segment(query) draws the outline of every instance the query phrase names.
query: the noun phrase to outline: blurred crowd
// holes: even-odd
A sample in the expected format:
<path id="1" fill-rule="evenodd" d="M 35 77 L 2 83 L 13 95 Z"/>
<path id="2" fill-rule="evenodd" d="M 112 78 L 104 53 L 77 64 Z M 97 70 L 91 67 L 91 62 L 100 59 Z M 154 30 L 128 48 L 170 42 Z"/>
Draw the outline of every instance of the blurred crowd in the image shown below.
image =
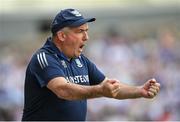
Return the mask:
<path id="1" fill-rule="evenodd" d="M 122 35 L 114 31 L 109 31 L 106 35 L 94 40 L 89 40 L 84 53 L 88 57 L 107 75 L 107 77 L 119 79 L 121 81 L 133 85 L 141 85 L 151 78 L 156 78 L 157 81 L 161 83 L 161 88 L 160 92 L 156 98 L 152 99 L 118 100 L 107 98 L 90 99 L 88 102 L 88 113 L 87 120 L 131 120 L 142 121 L 155 120 L 157 121 L 180 120 L 180 88 L 180 54 L 179 56 L 180 48 L 180 39 L 175 32 L 167 29 L 162 29 L 161 31 L 157 31 L 156 35 L 147 37 L 132 38 L 127 35 Z M 23 94 L 24 86 L 25 69 L 32 54 L 36 49 L 30 51 L 25 49 L 21 49 L 21 46 L 13 47 L 7 45 L 1 47 L 0 56 L 0 120 L 21 120 L 23 106 L 24 92 Z"/>
<path id="2" fill-rule="evenodd" d="M 154 120 L 159 121 L 180 120 L 180 96 L 179 98 L 180 90 L 180 54 L 179 56 L 180 48 L 180 41 L 175 32 L 171 31 L 167 29 L 162 29 L 153 36 L 148 37 L 144 38 L 132 38 L 122 35 L 120 35 L 116 32 L 110 31 L 112 32 L 107 33 L 107 36 L 95 41 L 87 46 L 88 54 L 96 63 L 107 76 L 111 78 L 115 78 L 119 80 L 128 84 L 137 85 L 141 85 L 149 79 L 154 77 L 161 84 L 161 88 L 160 93 L 155 99 L 149 100 L 144 99 L 128 100 L 111 100 L 107 98 L 102 98 L 89 101 L 88 120 L 126 120 L 147 121 Z"/>

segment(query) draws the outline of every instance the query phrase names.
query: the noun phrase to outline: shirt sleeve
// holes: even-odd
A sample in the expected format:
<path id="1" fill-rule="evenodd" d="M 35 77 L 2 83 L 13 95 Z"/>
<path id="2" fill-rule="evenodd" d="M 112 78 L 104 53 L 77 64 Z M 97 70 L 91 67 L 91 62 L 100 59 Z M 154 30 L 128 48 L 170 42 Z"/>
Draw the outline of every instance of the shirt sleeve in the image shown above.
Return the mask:
<path id="1" fill-rule="evenodd" d="M 89 77 L 90 85 L 95 85 L 100 83 L 105 79 L 105 75 L 97 68 L 95 64 L 91 62 L 88 58 L 85 57 L 85 58 L 87 65 L 88 69 L 88 73 Z"/>
<path id="2" fill-rule="evenodd" d="M 65 77 L 65 75 L 62 69 L 62 68 L 58 62 L 58 61 L 55 56 L 51 54 L 47 54 L 44 52 L 40 52 L 38 53 L 37 53 L 33 56 L 32 61 L 30 65 L 30 70 L 32 74 L 36 79 L 40 85 L 42 87 L 46 86 L 50 80 L 56 77 Z"/>

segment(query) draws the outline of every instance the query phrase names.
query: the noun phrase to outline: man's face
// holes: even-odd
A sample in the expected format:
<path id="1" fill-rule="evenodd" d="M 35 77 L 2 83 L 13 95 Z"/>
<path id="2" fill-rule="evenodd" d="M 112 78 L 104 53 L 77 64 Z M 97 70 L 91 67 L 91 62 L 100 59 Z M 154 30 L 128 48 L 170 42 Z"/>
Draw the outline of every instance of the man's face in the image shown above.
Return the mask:
<path id="1" fill-rule="evenodd" d="M 66 56 L 67 54 L 68 58 L 78 57 L 82 52 L 83 50 L 84 45 L 85 47 L 85 43 L 88 39 L 88 35 L 87 30 L 88 32 L 88 25 L 86 24 L 85 24 L 81 25 L 81 26 L 68 29 L 68 30 L 65 34 L 65 39 L 63 43 L 63 46 L 66 51 Z"/>

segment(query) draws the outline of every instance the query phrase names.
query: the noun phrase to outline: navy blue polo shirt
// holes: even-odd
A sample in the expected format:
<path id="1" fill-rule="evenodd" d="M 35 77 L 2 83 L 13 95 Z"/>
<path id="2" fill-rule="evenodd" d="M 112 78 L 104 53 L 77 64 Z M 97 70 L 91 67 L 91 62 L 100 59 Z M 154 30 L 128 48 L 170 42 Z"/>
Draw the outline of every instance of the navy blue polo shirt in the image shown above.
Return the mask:
<path id="1" fill-rule="evenodd" d="M 87 105 L 87 100 L 72 100 L 72 101 L 59 98 L 50 90 L 46 86 L 50 80 L 56 77 L 64 77 L 70 82 L 77 84 L 84 85 L 94 85 L 98 84 L 103 81 L 105 77 L 97 68 L 91 61 L 82 54 L 80 56 L 69 61 L 65 55 L 59 50 L 51 40 L 49 37 L 44 46 L 37 51 L 33 56 L 28 66 L 26 71 L 25 84 L 25 100 L 22 120 L 65 120 L 84 121 L 86 117 Z"/>

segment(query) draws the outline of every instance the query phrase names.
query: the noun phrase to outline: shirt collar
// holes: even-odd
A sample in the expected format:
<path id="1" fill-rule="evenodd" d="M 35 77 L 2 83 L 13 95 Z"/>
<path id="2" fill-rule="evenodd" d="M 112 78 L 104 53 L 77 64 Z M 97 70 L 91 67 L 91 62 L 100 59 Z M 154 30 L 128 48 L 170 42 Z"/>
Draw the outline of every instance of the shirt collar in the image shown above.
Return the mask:
<path id="1" fill-rule="evenodd" d="M 63 59 L 68 61 L 70 60 L 66 57 L 68 56 L 65 56 L 63 52 L 59 50 L 55 44 L 53 43 L 52 38 L 53 37 L 49 37 L 43 47 L 44 48 L 50 51 L 52 51 L 59 57 L 63 58 Z"/>

